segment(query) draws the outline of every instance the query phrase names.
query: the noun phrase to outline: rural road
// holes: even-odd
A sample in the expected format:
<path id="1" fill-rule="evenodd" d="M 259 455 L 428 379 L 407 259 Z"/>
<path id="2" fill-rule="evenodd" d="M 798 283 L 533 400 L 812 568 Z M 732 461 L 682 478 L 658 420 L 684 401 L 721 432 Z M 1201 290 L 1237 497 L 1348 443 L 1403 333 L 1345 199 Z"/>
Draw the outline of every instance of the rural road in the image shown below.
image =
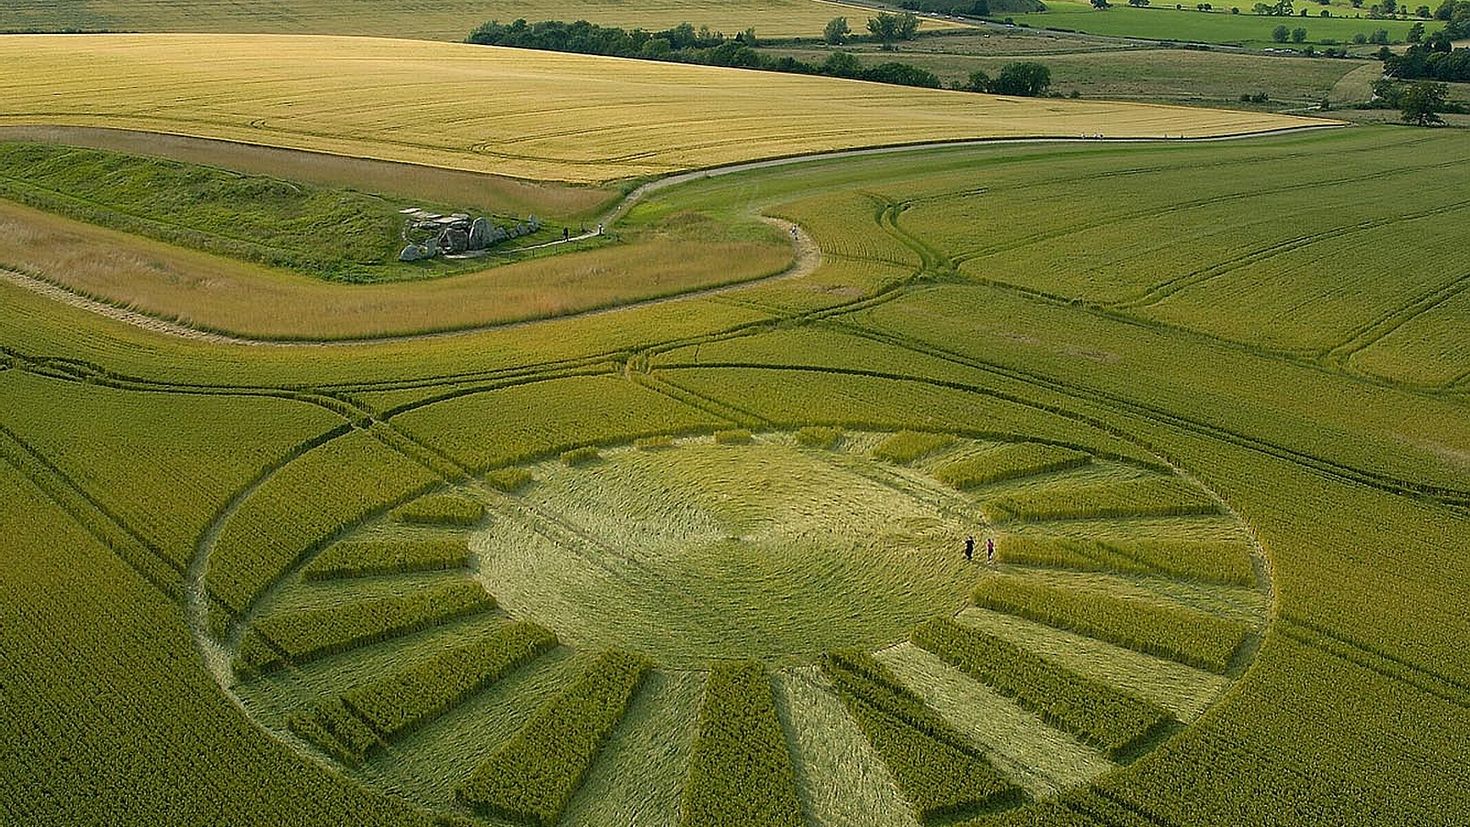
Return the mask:
<path id="1" fill-rule="evenodd" d="M 214 344 L 252 346 L 305 347 L 347 346 L 401 342 L 459 336 L 495 330 L 513 329 L 555 320 L 593 317 L 637 308 L 722 294 L 769 282 L 803 277 L 815 271 L 821 264 L 821 249 L 800 226 L 763 215 L 760 219 L 793 235 L 794 261 L 785 271 L 766 277 L 552 317 L 466 327 L 457 330 L 408 335 L 314 341 L 290 341 L 248 338 L 203 330 L 87 297 L 44 279 L 0 268 L 0 279 L 71 306 L 153 332 Z M 990 145 L 1129 143 L 1201 143 L 1229 141 L 1346 127 L 1345 123 L 1326 120 L 1323 124 L 1208 137 L 1150 138 L 1080 138 L 1045 136 L 1022 138 L 983 138 L 878 146 L 757 160 L 673 174 L 638 186 L 597 220 L 609 229 L 648 195 L 681 184 L 744 172 L 801 164 L 887 154 Z"/>

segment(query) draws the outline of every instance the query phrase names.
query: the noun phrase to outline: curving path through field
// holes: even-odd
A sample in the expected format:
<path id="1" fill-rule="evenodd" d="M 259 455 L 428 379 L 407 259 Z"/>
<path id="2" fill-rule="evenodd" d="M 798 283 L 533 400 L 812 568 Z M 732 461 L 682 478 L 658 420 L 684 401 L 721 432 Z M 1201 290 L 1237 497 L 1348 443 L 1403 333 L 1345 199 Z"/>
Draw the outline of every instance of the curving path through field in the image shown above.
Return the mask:
<path id="1" fill-rule="evenodd" d="M 756 285 L 804 277 L 814 272 L 822 262 L 820 248 L 801 227 L 778 219 L 762 216 L 763 221 L 792 234 L 794 253 L 793 264 L 780 273 L 762 278 L 542 318 L 476 325 L 446 331 L 312 341 L 274 340 L 213 332 L 87 296 L 56 283 L 16 271 L 0 269 L 0 278 L 49 298 L 150 331 L 203 342 L 226 345 L 315 347 L 424 340 L 522 327 L 550 320 L 582 318 L 732 292 Z M 653 193 L 695 181 L 758 170 L 800 164 L 888 154 L 974 146 L 1013 144 L 1154 143 L 1165 141 L 1180 143 L 1218 142 L 1345 127 L 1343 122 L 1325 122 L 1321 124 L 1198 138 L 1109 138 L 1105 136 L 1072 138 L 1052 137 L 967 139 L 881 146 L 764 159 L 678 173 L 639 185 L 597 219 L 608 228 L 626 216 L 633 207 Z M 62 136 L 102 138 L 94 134 L 117 132 L 101 128 L 77 128 L 56 134 Z M 189 146 L 197 150 L 198 142 L 214 142 L 238 152 L 253 147 L 239 142 L 195 138 Z M 298 151 L 260 147 L 273 153 Z M 544 246 L 567 243 L 560 240 Z"/>

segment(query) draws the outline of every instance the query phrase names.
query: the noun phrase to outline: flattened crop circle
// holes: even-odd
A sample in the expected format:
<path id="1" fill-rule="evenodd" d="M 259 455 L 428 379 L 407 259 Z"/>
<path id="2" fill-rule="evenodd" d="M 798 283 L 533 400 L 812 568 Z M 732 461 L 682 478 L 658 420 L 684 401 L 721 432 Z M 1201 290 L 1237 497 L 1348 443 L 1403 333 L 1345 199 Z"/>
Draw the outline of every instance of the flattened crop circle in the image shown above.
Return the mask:
<path id="1" fill-rule="evenodd" d="M 598 654 L 618 649 L 647 659 L 660 688 L 633 713 L 692 733 L 705 673 L 714 662 L 755 661 L 767 670 L 794 760 L 815 775 L 838 771 L 819 746 L 843 737 L 861 779 L 901 776 L 861 711 L 881 708 L 890 726 L 912 727 L 947 751 L 959 744 L 1016 790 L 1037 799 L 1089 780 L 1157 745 L 1217 701 L 1250 659 L 1266 624 L 1270 590 L 1262 558 L 1247 528 L 1216 496 L 1165 463 L 1145 456 L 1113 457 L 1040 440 L 922 432 L 850 432 L 815 427 L 786 432 L 729 432 L 581 448 L 427 496 L 359 528 L 295 572 L 275 598 L 282 606 L 341 605 L 344 615 L 386 595 L 481 587 L 486 599 L 432 623 L 353 643 L 272 675 L 236 674 L 235 696 L 268 729 L 368 780 L 383 770 L 358 770 L 392 747 L 392 788 L 430 807 L 466 810 L 441 796 L 436 766 L 444 760 L 468 773 L 479 761 L 473 743 L 489 719 L 504 738 Z M 513 665 L 476 676 L 437 676 L 469 687 L 428 704 L 410 694 L 383 702 L 384 687 L 423 687 L 425 664 L 466 642 L 498 634 L 515 622 L 533 624 Z M 446 555 L 386 574 L 352 562 L 359 548 L 378 555 L 399 546 Z M 638 773 L 638 756 L 618 752 L 619 773 Z M 339 572 L 313 580 L 330 556 Z"/>

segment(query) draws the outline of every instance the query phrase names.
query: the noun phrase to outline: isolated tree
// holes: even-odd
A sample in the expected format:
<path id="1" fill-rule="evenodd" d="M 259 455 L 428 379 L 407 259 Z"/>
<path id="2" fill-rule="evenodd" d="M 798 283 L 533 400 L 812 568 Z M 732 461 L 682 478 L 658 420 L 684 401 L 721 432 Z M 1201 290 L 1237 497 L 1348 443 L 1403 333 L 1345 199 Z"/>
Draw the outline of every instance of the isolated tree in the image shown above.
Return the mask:
<path id="1" fill-rule="evenodd" d="M 1407 43 L 1419 43 L 1424 39 L 1425 29 L 1423 23 L 1417 22 L 1410 27 L 1406 36 Z"/>
<path id="2" fill-rule="evenodd" d="M 1444 110 L 1448 95 L 1448 85 L 1444 83 L 1425 81 L 1419 81 L 1407 85 L 1399 94 L 1398 102 L 1404 122 L 1420 126 L 1442 124 L 1443 120 L 1439 113 Z"/>
<path id="3" fill-rule="evenodd" d="M 1290 30 L 1284 25 L 1277 25 L 1272 32 L 1272 38 L 1274 42 L 1281 43 L 1287 42 L 1290 36 Z"/>
<path id="4" fill-rule="evenodd" d="M 905 12 L 899 15 L 897 32 L 899 40 L 912 40 L 915 36 L 919 27 L 919 18 L 914 14 L 910 12 Z"/>
<path id="5" fill-rule="evenodd" d="M 1291 38 L 1294 43 L 1302 43 L 1306 41 L 1308 31 L 1303 27 L 1296 27 L 1291 34 Z"/>
<path id="6" fill-rule="evenodd" d="M 1091 0 L 1092 7 L 1097 10 L 1104 10 L 1109 9 L 1111 5 L 1108 0 Z"/>
<path id="7" fill-rule="evenodd" d="M 847 17 L 835 17 L 827 23 L 824 30 L 824 41 L 830 45 L 840 45 L 844 43 L 851 33 Z"/>
<path id="8" fill-rule="evenodd" d="M 876 16 L 867 20 L 867 28 L 873 38 L 881 43 L 884 50 L 892 49 L 894 43 L 898 38 L 898 16 L 886 13 L 880 13 Z"/>
<path id="9" fill-rule="evenodd" d="M 1012 96 L 1035 97 L 1042 95 L 1051 84 L 1050 70 L 1044 64 L 1027 61 L 1006 64 L 994 80 L 990 82 L 989 89 L 992 93 Z"/>

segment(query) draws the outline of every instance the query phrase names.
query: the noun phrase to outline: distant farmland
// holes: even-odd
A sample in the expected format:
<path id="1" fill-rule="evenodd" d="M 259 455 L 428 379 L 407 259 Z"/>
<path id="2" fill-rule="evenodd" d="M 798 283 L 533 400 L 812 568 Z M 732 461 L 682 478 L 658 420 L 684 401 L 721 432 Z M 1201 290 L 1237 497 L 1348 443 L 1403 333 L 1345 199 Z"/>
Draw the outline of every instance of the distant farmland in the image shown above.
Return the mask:
<path id="1" fill-rule="evenodd" d="M 0 37 L 0 59 L 13 68 L 0 83 L 0 123 L 59 123 L 134 128 L 421 163 L 535 179 L 594 182 L 658 174 L 760 158 L 860 146 L 971 138 L 1103 135 L 1110 137 L 1222 135 L 1313 124 L 1297 117 L 1110 102 L 1015 99 L 809 77 L 448 44 L 316 37 L 154 36 Z"/>
<path id="2" fill-rule="evenodd" d="M 0 11 L 0 31 L 58 31 L 69 28 L 96 31 L 135 32 L 213 32 L 357 35 L 459 41 L 479 22 L 494 20 L 584 19 L 600 24 L 659 29 L 685 22 L 733 34 L 754 27 L 761 36 L 816 36 L 830 18 L 844 14 L 860 24 L 873 10 L 822 0 L 641 0 L 635 3 L 613 0 L 419 0 L 391 3 L 368 0 L 262 0 L 248 4 L 223 0 L 91 0 L 83 4 L 38 0 L 9 0 Z M 926 21 L 924 26 L 939 28 L 958 24 Z"/>

